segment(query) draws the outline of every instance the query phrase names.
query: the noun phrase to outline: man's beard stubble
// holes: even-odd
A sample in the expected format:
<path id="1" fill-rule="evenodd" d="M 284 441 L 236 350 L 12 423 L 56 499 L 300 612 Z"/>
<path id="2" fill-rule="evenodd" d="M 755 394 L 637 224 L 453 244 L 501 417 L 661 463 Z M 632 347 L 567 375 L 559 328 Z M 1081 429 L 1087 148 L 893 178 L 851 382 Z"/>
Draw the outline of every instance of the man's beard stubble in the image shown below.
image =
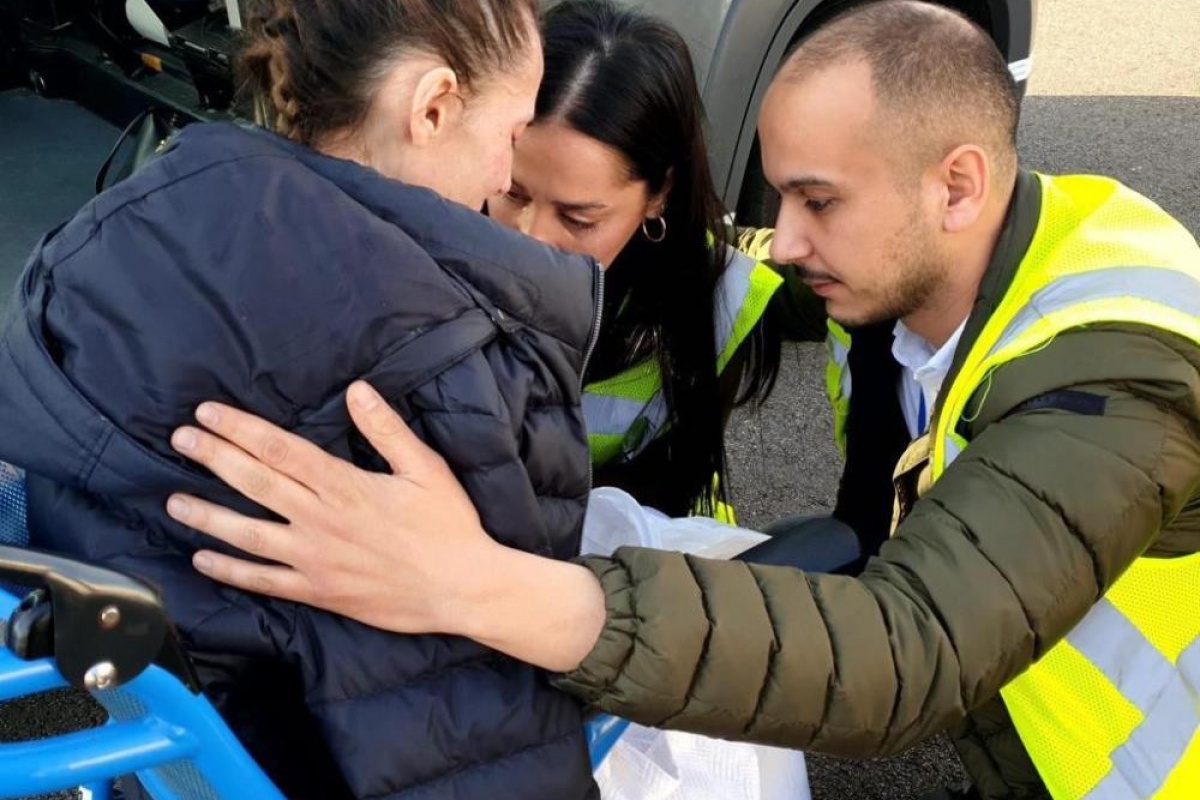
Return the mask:
<path id="1" fill-rule="evenodd" d="M 914 208 L 905 225 L 892 236 L 886 247 L 888 263 L 901 265 L 891 286 L 881 287 L 871 295 L 872 306 L 854 319 L 833 319 L 845 328 L 860 327 L 907 318 L 926 307 L 946 282 L 950 267 L 935 250 L 933 236 L 918 209 Z M 805 267 L 800 266 L 801 275 L 805 275 Z M 812 272 L 813 276 L 821 277 L 818 273 Z"/>

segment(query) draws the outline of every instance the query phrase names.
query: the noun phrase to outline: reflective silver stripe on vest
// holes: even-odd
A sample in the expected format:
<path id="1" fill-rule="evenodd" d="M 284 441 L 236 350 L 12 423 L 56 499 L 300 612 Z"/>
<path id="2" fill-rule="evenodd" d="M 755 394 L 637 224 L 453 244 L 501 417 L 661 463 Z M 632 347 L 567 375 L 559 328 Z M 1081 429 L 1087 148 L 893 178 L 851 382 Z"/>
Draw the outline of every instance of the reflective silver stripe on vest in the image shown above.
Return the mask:
<path id="1" fill-rule="evenodd" d="M 1103 597 L 1069 634 L 1067 640 L 1098 669 L 1144 717 L 1125 742 L 1111 753 L 1112 769 L 1082 800 L 1146 800 L 1159 790 L 1181 758 L 1200 724 L 1200 638 L 1193 641 L 1173 666 L 1119 609 Z"/>
<path id="2" fill-rule="evenodd" d="M 845 344 L 831 332 L 825 337 L 830 359 L 838 366 L 840 391 L 843 402 L 848 402 L 850 398 L 852 389 L 852 376 L 849 367 L 849 361 L 850 345 Z"/>
<path id="3" fill-rule="evenodd" d="M 665 425 L 667 418 L 666 404 L 661 392 L 656 392 L 649 402 L 611 395 L 585 393 L 582 398 L 582 405 L 589 434 L 624 436 L 634 427 L 640 417 L 646 417 L 648 432 L 636 453 L 652 441 L 655 433 Z"/>
<path id="4" fill-rule="evenodd" d="M 1147 267 L 1116 267 L 1061 277 L 1036 292 L 1022 310 L 1015 315 L 987 356 L 991 357 L 1015 341 L 1041 319 L 1080 303 L 1101 300 L 1132 299 L 1152 302 L 1191 316 L 1200 316 L 1200 282 L 1187 274 L 1163 268 Z M 946 456 L 944 464 L 948 467 L 962 450 L 947 435 L 944 442 Z"/>
<path id="5" fill-rule="evenodd" d="M 726 249 L 731 254 L 729 262 L 722 276 L 718 293 L 714 305 L 714 319 L 716 338 L 716 354 L 719 358 L 727 346 L 734 332 L 737 318 L 749 295 L 751 287 L 751 276 L 757 263 L 747 255 L 731 248 Z"/>
<path id="6" fill-rule="evenodd" d="M 947 435 L 944 442 L 945 448 L 945 466 L 948 467 L 961 453 L 963 448 L 959 444 L 957 440 L 952 436 Z"/>
<path id="7" fill-rule="evenodd" d="M 1193 316 L 1200 316 L 1200 285 L 1195 278 L 1177 271 L 1161 268 L 1138 267 L 1134 268 L 1111 268 L 1062 277 L 1036 292 L 1025 307 L 1011 320 L 991 353 L 994 353 L 1010 344 L 1039 319 L 1081 302 L 1116 299 L 1137 299 L 1156 303 Z"/>
<path id="8" fill-rule="evenodd" d="M 645 401 L 584 390 L 582 401 L 583 409 L 589 433 L 602 435 L 625 436 L 643 418 L 647 427 L 645 434 L 634 450 L 623 454 L 626 458 L 636 455 L 656 438 L 667 421 L 667 407 L 660 389 Z M 722 277 L 718 294 L 714 302 L 714 318 L 718 358 L 732 337 L 737 318 L 750 293 L 752 274 L 757 264 L 752 258 L 730 248 L 731 259 Z"/>

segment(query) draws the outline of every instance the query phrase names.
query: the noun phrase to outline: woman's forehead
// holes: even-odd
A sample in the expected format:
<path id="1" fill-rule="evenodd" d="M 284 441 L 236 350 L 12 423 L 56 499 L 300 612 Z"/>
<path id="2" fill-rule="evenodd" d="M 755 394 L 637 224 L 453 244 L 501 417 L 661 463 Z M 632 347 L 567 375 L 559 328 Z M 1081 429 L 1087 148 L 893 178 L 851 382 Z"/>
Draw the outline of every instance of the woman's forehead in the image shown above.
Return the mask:
<path id="1" fill-rule="evenodd" d="M 588 196 L 607 195 L 637 188 L 643 182 L 630 179 L 630 163 L 619 151 L 562 123 L 554 122 L 532 124 L 517 142 L 513 177 L 528 190 L 552 191 L 563 196 L 563 202 L 589 202 Z"/>

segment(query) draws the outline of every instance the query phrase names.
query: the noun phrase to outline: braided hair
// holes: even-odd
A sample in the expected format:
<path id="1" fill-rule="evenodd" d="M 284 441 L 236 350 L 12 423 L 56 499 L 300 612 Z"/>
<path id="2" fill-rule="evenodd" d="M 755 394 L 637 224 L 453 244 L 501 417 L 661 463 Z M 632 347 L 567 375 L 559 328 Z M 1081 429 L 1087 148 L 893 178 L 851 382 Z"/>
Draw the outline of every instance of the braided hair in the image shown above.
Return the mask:
<path id="1" fill-rule="evenodd" d="M 536 35 L 536 0 L 252 0 L 249 5 L 239 63 L 242 91 L 251 94 L 257 122 L 299 143 L 314 146 L 330 135 L 355 128 L 365 120 L 371 101 L 390 68 L 406 55 L 420 53 L 440 57 L 465 86 L 516 64 Z"/>

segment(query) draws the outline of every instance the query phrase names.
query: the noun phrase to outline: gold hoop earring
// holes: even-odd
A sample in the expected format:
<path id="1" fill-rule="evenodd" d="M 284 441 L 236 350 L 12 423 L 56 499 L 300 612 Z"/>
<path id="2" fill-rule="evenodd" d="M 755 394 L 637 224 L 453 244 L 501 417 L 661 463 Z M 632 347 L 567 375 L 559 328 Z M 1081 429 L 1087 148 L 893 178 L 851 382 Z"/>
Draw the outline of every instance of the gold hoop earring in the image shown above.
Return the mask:
<path id="1" fill-rule="evenodd" d="M 660 243 L 665 239 L 667 232 L 667 222 L 663 216 L 648 217 L 643 220 L 642 227 L 642 231 L 647 240 L 653 243 Z M 648 225 L 651 222 L 657 222 L 660 227 L 656 235 L 651 235 Z"/>

